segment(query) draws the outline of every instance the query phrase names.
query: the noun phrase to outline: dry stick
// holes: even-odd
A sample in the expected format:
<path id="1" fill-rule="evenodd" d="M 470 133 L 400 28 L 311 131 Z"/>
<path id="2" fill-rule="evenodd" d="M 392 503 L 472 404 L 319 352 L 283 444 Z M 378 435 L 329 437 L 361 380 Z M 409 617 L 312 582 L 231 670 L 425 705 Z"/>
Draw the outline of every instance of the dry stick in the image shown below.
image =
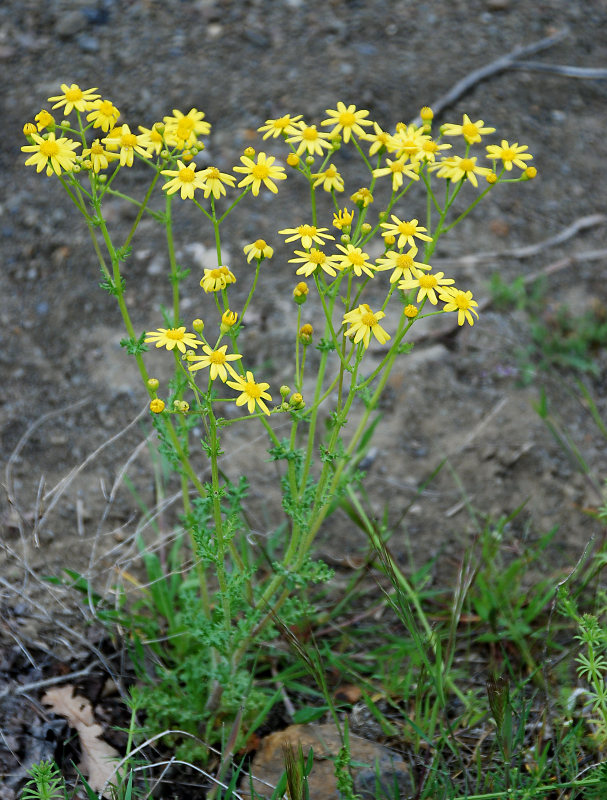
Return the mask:
<path id="1" fill-rule="evenodd" d="M 515 61 L 509 64 L 509 68 L 530 71 L 537 71 L 565 76 L 566 77 L 585 79 L 603 79 L 607 78 L 607 69 L 603 68 L 590 68 L 578 67 L 567 65 L 554 65 L 541 62 L 527 61 Z"/>
<path id="2" fill-rule="evenodd" d="M 454 103 L 474 86 L 480 82 L 493 75 L 511 68 L 513 63 L 525 63 L 520 61 L 520 57 L 530 55 L 549 48 L 563 40 L 569 33 L 568 29 L 564 29 L 551 36 L 542 39 L 529 45 L 517 47 L 509 53 L 486 65 L 473 71 L 459 81 L 447 92 L 430 105 L 436 117 L 442 110 Z M 421 126 L 421 116 L 413 119 L 413 125 Z"/>

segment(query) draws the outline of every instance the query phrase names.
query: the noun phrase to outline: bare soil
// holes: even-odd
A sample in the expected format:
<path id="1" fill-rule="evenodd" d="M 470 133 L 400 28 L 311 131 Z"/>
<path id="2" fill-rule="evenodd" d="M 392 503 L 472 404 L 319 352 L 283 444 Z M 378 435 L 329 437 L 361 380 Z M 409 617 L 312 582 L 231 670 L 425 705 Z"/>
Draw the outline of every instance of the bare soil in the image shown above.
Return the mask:
<path id="1" fill-rule="evenodd" d="M 14 798 L 30 762 L 55 756 L 62 727 L 43 710 L 36 686 L 15 695 L 14 688 L 85 668 L 102 638 L 72 596 L 42 584 L 39 578 L 67 567 L 89 574 L 100 589 L 111 587 L 118 569 L 132 568 L 140 507 L 121 479 L 123 466 L 135 454 L 127 472 L 143 503 L 154 504 L 154 481 L 145 445 L 135 452 L 150 431 L 145 414 L 132 424 L 146 402 L 123 348 L 118 311 L 98 286 L 99 274 L 85 227 L 57 185 L 24 165 L 22 128 L 64 81 L 97 88 L 120 108 L 125 121 L 148 126 L 174 109 L 202 108 L 213 127 L 205 159 L 229 170 L 266 118 L 295 112 L 316 123 L 341 99 L 367 109 L 384 129 L 411 119 L 468 74 L 517 48 L 565 30 L 559 45 L 532 56 L 535 62 L 593 68 L 607 66 L 607 2 L 573 3 L 568 0 L 429 0 L 425 2 L 306 0 L 88 0 L 8 0 L 0 6 L 0 57 L 6 76 L 0 88 L 5 134 L 0 152 L 2 269 L 0 275 L 1 456 L 6 467 L 1 513 L 0 594 L 0 767 L 2 800 Z M 576 387 L 574 373 L 564 370 L 538 371 L 532 383 L 523 388 L 516 352 L 531 340 L 527 314 L 489 306 L 474 327 L 438 336 L 431 328 L 392 375 L 368 466 L 367 490 L 378 518 L 388 509 L 393 551 L 404 564 L 419 565 L 434 555 L 437 580 L 453 574 L 484 519 L 495 519 L 525 505 L 508 528 L 505 546 L 517 550 L 559 525 L 545 568 L 557 577 L 570 570 L 600 526 L 583 511 L 596 508 L 605 471 L 604 443 Z M 605 219 L 598 218 L 562 243 L 522 258 L 511 252 L 550 239 L 581 218 L 603 213 L 606 205 L 607 80 L 509 68 L 475 84 L 440 114 L 436 122 L 459 121 L 464 112 L 497 128 L 499 137 L 528 145 L 539 174 L 530 184 L 500 187 L 438 248 L 436 262 L 480 297 L 489 297 L 489 279 L 497 272 L 506 283 L 523 274 L 548 272 L 545 320 L 569 307 L 574 313 L 607 308 L 604 256 L 589 256 L 605 247 Z M 269 286 L 255 301 L 248 357 L 276 387 L 288 380 L 286 332 L 293 328 L 291 293 L 295 275 L 275 231 L 299 223 L 306 192 L 292 178 L 276 197 L 263 196 L 230 224 L 228 247 L 233 262 L 242 261 L 242 246 L 262 235 L 276 247 Z M 145 222 L 136 236 L 127 271 L 128 302 L 139 330 L 160 326 L 160 303 L 167 302 L 166 264 L 158 231 Z M 265 462 L 263 438 L 251 426 L 226 437 L 224 470 L 234 478 L 244 471 L 252 481 L 251 518 L 263 536 L 281 516 L 274 469 Z M 183 318 L 204 316 L 198 281 L 213 238 L 184 203 L 175 226 L 181 266 L 192 269 L 183 291 Z M 318 554 L 343 567 L 366 548 L 365 537 L 344 518 L 334 516 L 319 537 Z M 595 484 L 581 473 L 533 410 L 541 387 L 587 463 Z M 601 413 L 605 416 L 605 353 L 595 352 L 599 377 L 585 379 Z M 128 231 L 133 211 L 117 200 L 109 208 L 116 230 Z M 79 465 L 84 465 L 63 493 L 50 491 Z M 421 492 L 420 488 L 446 456 L 449 462 Z M 45 513 L 47 517 L 34 538 L 32 524 Z M 150 359 L 162 377 L 163 361 Z M 266 149 L 283 156 L 279 144 Z"/>

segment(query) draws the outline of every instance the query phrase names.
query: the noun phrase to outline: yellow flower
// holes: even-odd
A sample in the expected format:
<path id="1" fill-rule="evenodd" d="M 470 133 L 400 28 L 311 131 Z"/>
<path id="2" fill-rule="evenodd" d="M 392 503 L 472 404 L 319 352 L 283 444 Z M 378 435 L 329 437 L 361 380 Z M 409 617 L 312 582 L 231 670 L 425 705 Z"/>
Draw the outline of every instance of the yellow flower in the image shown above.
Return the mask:
<path id="1" fill-rule="evenodd" d="M 193 366 L 188 366 L 189 371 L 195 371 L 205 368 L 210 367 L 210 380 L 214 381 L 218 376 L 224 384 L 227 380 L 228 374 L 237 379 L 239 376 L 229 362 L 242 358 L 242 354 L 226 354 L 227 346 L 229 345 L 224 345 L 216 350 L 207 345 L 203 345 L 204 356 L 198 355 L 191 355 L 188 360 L 189 363 L 196 362 Z"/>
<path id="2" fill-rule="evenodd" d="M 147 159 L 151 154 L 146 144 L 145 139 L 141 134 L 138 135 L 131 132 L 127 123 L 112 129 L 108 135 L 102 140 L 110 150 L 120 150 L 120 162 L 121 166 L 132 167 L 135 152 Z"/>
<path id="3" fill-rule="evenodd" d="M 258 196 L 262 182 L 272 193 L 277 193 L 278 189 L 274 181 L 286 179 L 286 175 L 283 167 L 277 166 L 273 166 L 275 159 L 273 156 L 268 156 L 263 152 L 258 152 L 256 161 L 250 156 L 244 155 L 239 158 L 244 166 L 237 166 L 233 168 L 235 172 L 245 173 L 245 178 L 239 182 L 238 187 L 243 187 L 252 186 L 252 192 L 254 196 Z"/>
<path id="4" fill-rule="evenodd" d="M 391 140 L 391 146 L 396 153 L 398 157 L 406 156 L 413 162 L 420 160 L 424 141 L 430 138 L 423 130 L 412 125 L 405 125 L 401 122 L 397 126 L 397 130 Z"/>
<path id="5" fill-rule="evenodd" d="M 441 150 L 449 149 L 453 146 L 449 143 L 438 143 L 429 137 L 422 142 L 422 151 L 419 155 L 419 159 L 429 163 L 434 163 Z"/>
<path id="6" fill-rule="evenodd" d="M 345 331 L 345 336 L 353 336 L 355 345 L 362 340 L 365 350 L 369 346 L 371 332 L 380 344 L 384 344 L 392 337 L 379 325 L 379 321 L 385 317 L 385 312 L 381 311 L 373 312 L 367 304 L 361 304 L 357 308 L 345 313 L 342 324 L 351 326 Z"/>
<path id="7" fill-rule="evenodd" d="M 412 278 L 399 281 L 398 288 L 404 290 L 415 288 L 420 288 L 415 301 L 419 303 L 425 296 L 434 306 L 438 302 L 435 290 L 441 290 L 441 287 L 454 283 L 455 280 L 444 278 L 444 272 L 439 272 L 431 274 L 426 274 L 414 267 L 411 270 L 412 274 Z"/>
<path id="8" fill-rule="evenodd" d="M 295 301 L 299 306 L 306 302 L 307 296 L 309 292 L 309 289 L 306 283 L 302 281 L 298 283 L 293 291 L 293 297 Z"/>
<path id="9" fill-rule="evenodd" d="M 236 282 L 236 278 L 227 266 L 223 265 L 213 269 L 204 269 L 204 278 L 200 281 L 200 285 L 206 293 L 221 291 L 228 285 Z"/>
<path id="10" fill-rule="evenodd" d="M 478 319 L 478 313 L 473 308 L 479 304 L 472 299 L 473 296 L 471 291 L 464 292 L 453 287 L 449 287 L 439 291 L 439 299 L 446 303 L 442 310 L 446 312 L 458 311 L 458 325 L 461 326 L 467 321 L 471 326 L 474 324 L 473 313 Z"/>
<path id="11" fill-rule="evenodd" d="M 308 277 L 316 271 L 319 267 L 325 272 L 332 277 L 336 277 L 336 270 L 340 270 L 341 266 L 337 260 L 338 256 L 328 256 L 322 251 L 313 247 L 309 252 L 297 250 L 295 252 L 297 258 L 289 259 L 289 263 L 297 263 L 301 262 L 301 266 L 296 270 L 296 274 Z"/>
<path id="12" fill-rule="evenodd" d="M 355 105 L 352 104 L 347 106 L 341 101 L 337 103 L 337 110 L 327 109 L 326 113 L 330 116 L 321 122 L 322 126 L 334 125 L 328 136 L 333 137 L 340 132 L 343 136 L 343 142 L 348 143 L 352 134 L 354 134 L 359 137 L 365 133 L 363 126 L 372 125 L 371 121 L 366 119 L 369 115 L 369 111 L 363 110 L 357 110 Z"/>
<path id="13" fill-rule="evenodd" d="M 410 319 L 412 319 L 416 317 L 418 313 L 418 308 L 412 304 L 408 304 L 404 309 L 404 315 Z"/>
<path id="14" fill-rule="evenodd" d="M 42 109 L 34 118 L 37 125 L 37 129 L 39 132 L 45 128 L 49 127 L 55 124 L 54 118 L 46 109 Z"/>
<path id="15" fill-rule="evenodd" d="M 93 94 L 96 90 L 96 87 L 91 89 L 81 90 L 77 84 L 73 83 L 68 88 L 67 84 L 61 84 L 60 88 L 63 94 L 48 98 L 49 102 L 57 101 L 52 107 L 53 109 L 63 107 L 63 112 L 66 116 L 70 114 L 75 107 L 80 113 L 89 109 L 88 103 L 99 98 L 99 95 Z"/>
<path id="16" fill-rule="evenodd" d="M 401 187 L 405 176 L 412 180 L 420 180 L 415 164 L 405 164 L 409 156 L 405 155 L 395 160 L 387 158 L 386 162 L 388 166 L 373 170 L 372 173 L 374 177 L 379 177 L 390 174 L 392 175 L 392 191 L 395 192 Z"/>
<path id="17" fill-rule="evenodd" d="M 221 334 L 225 334 L 236 324 L 238 317 L 238 313 L 227 309 L 222 315 L 220 327 Z"/>
<path id="18" fill-rule="evenodd" d="M 492 172 L 491 169 L 480 167 L 476 165 L 477 158 L 462 158 L 458 156 L 453 156 L 430 166 L 430 169 L 437 172 L 437 176 L 455 181 L 459 181 L 466 178 L 476 187 L 478 186 L 477 175 L 487 176 Z"/>
<path id="19" fill-rule="evenodd" d="M 531 154 L 525 152 L 529 147 L 524 145 L 519 146 L 517 142 L 510 146 L 507 140 L 501 140 L 501 146 L 495 145 L 491 145 L 487 146 L 487 159 L 501 159 L 506 170 L 511 171 L 513 164 L 524 170 L 528 166 L 525 162 L 534 158 Z"/>
<path id="20" fill-rule="evenodd" d="M 318 228 L 314 225 L 302 224 L 295 228 L 289 228 L 278 231 L 279 234 L 288 236 L 284 241 L 287 243 L 300 239 L 302 246 L 306 249 L 311 248 L 313 243 L 323 245 L 325 240 L 334 240 L 334 237 L 326 232 L 329 228 Z"/>
<path id="21" fill-rule="evenodd" d="M 120 111 L 115 107 L 111 101 L 107 100 L 97 99 L 87 104 L 87 109 L 91 109 L 91 113 L 87 114 L 87 121 L 92 122 L 94 128 L 100 128 L 105 132 L 110 131 L 115 125 L 120 115 Z"/>
<path id="22" fill-rule="evenodd" d="M 339 264 L 338 268 L 344 270 L 351 267 L 358 278 L 363 272 L 373 278 L 375 268 L 369 261 L 369 255 L 358 248 L 350 244 L 345 245 L 337 245 L 337 248 L 344 254 L 340 256 L 336 256 L 339 260 Z"/>
<path id="23" fill-rule="evenodd" d="M 110 162 L 118 157 L 117 155 L 109 152 L 104 149 L 100 139 L 95 139 L 92 143 L 90 148 L 83 150 L 82 157 L 90 161 L 93 172 L 97 173 L 108 168 Z"/>
<path id="24" fill-rule="evenodd" d="M 394 283 L 401 279 L 412 279 L 412 273 L 411 271 L 413 267 L 423 270 L 431 270 L 430 265 L 415 261 L 414 258 L 418 251 L 418 247 L 414 246 L 406 253 L 403 253 L 392 250 L 386 252 L 384 257 L 377 259 L 376 271 L 394 270 L 390 278 L 390 283 Z"/>
<path id="25" fill-rule="evenodd" d="M 342 177 L 334 165 L 330 165 L 323 172 L 312 174 L 311 178 L 316 179 L 313 185 L 315 188 L 322 184 L 325 191 L 329 192 L 334 190 L 340 192 L 344 191 L 344 182 Z"/>
<path id="26" fill-rule="evenodd" d="M 264 140 L 270 137 L 276 138 L 280 135 L 284 135 L 287 128 L 302 119 L 302 115 L 297 115 L 293 117 L 287 114 L 279 118 L 266 120 L 265 124 L 256 129 L 260 132 L 264 132 L 263 138 Z"/>
<path id="27" fill-rule="evenodd" d="M 23 152 L 32 152 L 33 154 L 25 161 L 25 165 L 35 165 L 38 173 L 46 168 L 47 177 L 53 174 L 61 174 L 62 170 L 69 172 L 73 169 L 76 159 L 75 148 L 80 147 L 79 143 L 64 137 L 57 139 L 52 131 L 44 138 L 35 132 L 30 134 L 35 143 L 20 147 Z"/>
<path id="28" fill-rule="evenodd" d="M 142 145 L 152 153 L 159 155 L 165 146 L 165 143 L 162 132 L 159 128 L 159 126 L 164 129 L 163 123 L 154 123 L 154 125 L 149 129 L 139 125 L 138 128 L 141 133 L 139 136 L 139 140 Z"/>
<path id="29" fill-rule="evenodd" d="M 163 411 L 165 407 L 165 403 L 159 398 L 156 398 L 150 401 L 150 409 L 153 413 L 158 414 Z"/>
<path id="30" fill-rule="evenodd" d="M 432 122 L 434 115 L 433 110 L 429 107 L 425 106 L 420 110 L 420 118 L 425 122 Z"/>
<path id="31" fill-rule="evenodd" d="M 374 133 L 366 132 L 360 137 L 363 139 L 372 143 L 369 149 L 369 156 L 373 155 L 382 149 L 388 150 L 390 142 L 392 138 L 390 134 L 382 129 L 376 122 L 373 122 L 374 129 Z"/>
<path id="32" fill-rule="evenodd" d="M 374 199 L 369 189 L 365 187 L 362 187 L 354 193 L 350 198 L 355 204 L 365 208 L 372 203 L 373 203 Z"/>
<path id="33" fill-rule="evenodd" d="M 203 188 L 205 184 L 204 178 L 201 172 L 196 172 L 195 166 L 187 166 L 180 159 L 177 162 L 178 170 L 161 170 L 161 175 L 173 176 L 170 180 L 165 183 L 162 188 L 169 195 L 176 193 L 179 189 L 182 199 L 194 199 L 194 190 Z"/>
<path id="34" fill-rule="evenodd" d="M 414 219 L 409 221 L 404 221 L 400 219 L 395 215 L 391 215 L 392 223 L 381 223 L 381 227 L 386 229 L 386 233 L 381 233 L 384 237 L 391 234 L 398 237 L 397 245 L 399 249 L 408 244 L 412 247 L 416 246 L 414 239 L 415 237 L 424 241 L 432 241 L 432 237 L 427 235 L 426 228 L 418 225 L 418 219 Z"/>
<path id="35" fill-rule="evenodd" d="M 225 184 L 233 189 L 235 183 L 235 179 L 231 174 L 220 172 L 219 169 L 213 166 L 205 167 L 199 174 L 204 178 L 204 197 L 208 198 L 211 193 L 215 199 L 219 199 L 221 195 L 226 195 Z"/>
<path id="36" fill-rule="evenodd" d="M 298 144 L 296 155 L 301 156 L 305 151 L 310 155 L 323 155 L 323 149 L 330 149 L 332 146 L 330 140 L 330 135 L 324 132 L 319 132 L 315 125 L 308 126 L 302 121 L 289 126 L 286 131 L 289 135 L 285 141 L 290 144 Z"/>
<path id="37" fill-rule="evenodd" d="M 448 123 L 442 126 L 441 130 L 443 135 L 450 136 L 462 135 L 468 144 L 473 144 L 481 141 L 481 136 L 495 132 L 495 128 L 489 127 L 484 127 L 484 120 L 477 120 L 474 124 L 467 115 L 464 113 L 462 125 Z"/>
<path id="38" fill-rule="evenodd" d="M 181 353 L 185 353 L 187 347 L 197 348 L 202 343 L 197 339 L 195 334 L 186 332 L 185 325 L 184 327 L 165 329 L 161 328 L 147 334 L 144 340 L 145 343 L 155 343 L 156 348 L 164 347 L 168 350 L 173 350 L 176 346 Z"/>
<path id="39" fill-rule="evenodd" d="M 165 124 L 165 140 L 172 146 L 176 146 L 182 148 L 189 146 L 195 143 L 199 135 L 208 135 L 211 128 L 210 124 L 204 120 L 205 114 L 193 107 L 185 116 L 181 111 L 173 108 L 173 116 L 165 116 L 163 120 Z"/>
<path id="40" fill-rule="evenodd" d="M 241 376 L 236 376 L 236 381 L 227 381 L 227 385 L 241 393 L 236 400 L 236 405 L 241 406 L 246 403 L 250 414 L 254 413 L 256 404 L 265 414 L 270 415 L 270 412 L 263 400 L 272 400 L 272 396 L 265 391 L 269 388 L 269 383 L 256 383 L 252 372 L 246 371 L 246 379 Z"/>
<path id="41" fill-rule="evenodd" d="M 243 248 L 245 255 L 247 255 L 247 261 L 251 262 L 254 258 L 260 260 L 264 258 L 271 258 L 273 255 L 273 248 L 268 245 L 264 239 L 259 239 L 254 242 L 247 245 Z"/>
<path id="42" fill-rule="evenodd" d="M 341 210 L 334 214 L 333 219 L 333 226 L 340 230 L 348 229 L 351 225 L 354 217 L 354 212 L 349 210 L 344 207 L 343 211 Z"/>

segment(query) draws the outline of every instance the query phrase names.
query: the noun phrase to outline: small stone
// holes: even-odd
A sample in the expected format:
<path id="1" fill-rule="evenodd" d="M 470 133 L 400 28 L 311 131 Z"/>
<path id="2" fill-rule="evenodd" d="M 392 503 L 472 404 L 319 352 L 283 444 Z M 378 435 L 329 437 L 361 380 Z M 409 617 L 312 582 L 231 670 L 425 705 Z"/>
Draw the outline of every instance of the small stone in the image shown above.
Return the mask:
<path id="1" fill-rule="evenodd" d="M 87 20 L 83 13 L 79 10 L 74 10 L 60 16 L 55 26 L 55 33 L 62 38 L 69 38 L 84 30 L 87 26 Z"/>

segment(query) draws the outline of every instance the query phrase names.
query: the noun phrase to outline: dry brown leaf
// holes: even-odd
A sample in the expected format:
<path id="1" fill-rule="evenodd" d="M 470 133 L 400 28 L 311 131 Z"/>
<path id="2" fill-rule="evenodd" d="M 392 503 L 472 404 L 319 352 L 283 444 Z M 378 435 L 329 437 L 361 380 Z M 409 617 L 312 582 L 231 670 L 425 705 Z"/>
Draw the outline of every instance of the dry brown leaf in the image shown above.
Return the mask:
<path id="1" fill-rule="evenodd" d="M 82 754 L 82 761 L 79 768 L 94 791 L 99 792 L 113 773 L 116 765 L 120 759 L 120 753 L 99 737 L 103 734 L 103 729 L 94 719 L 93 709 L 90 701 L 83 697 L 73 695 L 74 688 L 71 684 L 63 687 L 50 689 L 42 698 L 42 702 L 50 707 L 53 712 L 66 718 L 70 726 L 76 730 L 79 736 Z M 110 797 L 109 793 L 104 793 L 104 797 Z"/>

